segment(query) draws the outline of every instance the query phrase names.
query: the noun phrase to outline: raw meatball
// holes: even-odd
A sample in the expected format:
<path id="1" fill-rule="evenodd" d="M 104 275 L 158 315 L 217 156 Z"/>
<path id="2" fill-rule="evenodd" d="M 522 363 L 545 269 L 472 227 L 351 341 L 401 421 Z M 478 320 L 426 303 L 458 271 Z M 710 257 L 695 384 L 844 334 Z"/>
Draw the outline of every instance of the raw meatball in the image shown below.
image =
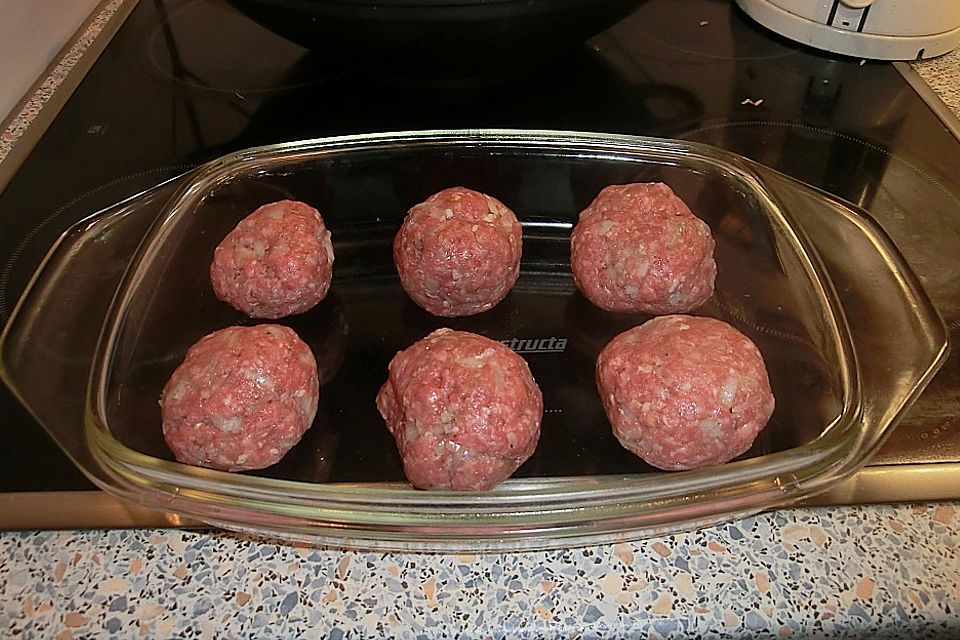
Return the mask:
<path id="1" fill-rule="evenodd" d="M 377 406 L 396 442 L 402 457 L 406 476 L 415 487 L 423 489 L 488 490 L 509 477 L 533 452 L 538 442 L 543 406 L 541 393 L 525 361 L 501 343 L 472 333 L 439 329 L 395 356 L 389 366 L 389 377 L 377 396 Z"/>
<path id="2" fill-rule="evenodd" d="M 635 312 L 658 315 L 690 311 L 704 303 L 712 295 L 716 273 L 713 251 L 715 244 L 708 226 L 693 214 L 669 186 L 660 182 L 607 186 L 581 214 L 571 236 L 571 267 L 577 287 L 589 300 L 602 309 L 617 312 Z"/>
<path id="3" fill-rule="evenodd" d="M 762 356 L 753 342 L 728 324 L 712 318 L 673 315 L 656 318 L 616 336 L 601 352 L 596 367 L 597 386 L 615 435 L 623 446 L 653 466 L 669 471 L 723 463 L 746 452 L 772 415 L 774 402 Z"/>
<path id="4" fill-rule="evenodd" d="M 447 317 L 473 315 L 492 308 L 507 295 L 518 277 L 521 254 L 521 227 L 514 213 L 495 198 L 461 187 L 454 187 L 439 192 L 410 209 L 394 241 L 393 253 L 402 286 L 414 302 L 432 314 Z"/>
<path id="5" fill-rule="evenodd" d="M 286 200 L 262 206 L 241 221 L 216 248 L 210 270 L 211 281 L 217 298 L 254 318 L 274 319 L 307 311 L 321 301 L 327 294 L 331 282 L 334 257 L 330 234 L 317 210 L 301 202 Z"/>
<path id="6" fill-rule="evenodd" d="M 189 349 L 183 362 L 175 371 L 165 386 L 160 398 L 164 438 L 177 459 L 183 463 L 231 471 L 265 468 L 276 463 L 297 443 L 312 423 L 318 407 L 319 389 L 317 366 L 310 348 L 288 327 L 264 324 L 250 327 L 230 327 L 207 335 Z"/>

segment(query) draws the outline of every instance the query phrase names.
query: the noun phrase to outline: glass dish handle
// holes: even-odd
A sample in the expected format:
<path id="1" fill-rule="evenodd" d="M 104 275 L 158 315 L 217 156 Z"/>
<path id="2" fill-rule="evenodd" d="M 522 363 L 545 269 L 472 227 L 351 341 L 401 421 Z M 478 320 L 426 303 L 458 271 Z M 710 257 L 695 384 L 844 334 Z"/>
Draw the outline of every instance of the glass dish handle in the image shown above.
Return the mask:
<path id="1" fill-rule="evenodd" d="M 132 256 L 148 230 L 186 177 L 181 176 L 92 215 L 69 228 L 52 247 L 21 297 L 0 339 L 0 377 L 74 463 L 94 482 L 104 486 L 102 471 L 91 455 L 84 434 L 84 402 L 93 359 L 105 316 Z"/>
<path id="2" fill-rule="evenodd" d="M 840 300 L 851 336 L 860 376 L 863 427 L 859 437 L 862 441 L 849 449 L 852 453 L 844 457 L 841 463 L 804 492 L 810 495 L 851 474 L 874 455 L 946 359 L 949 349 L 947 328 L 915 275 L 889 237 L 866 211 L 757 163 L 754 168 L 762 181 L 815 246 Z"/>

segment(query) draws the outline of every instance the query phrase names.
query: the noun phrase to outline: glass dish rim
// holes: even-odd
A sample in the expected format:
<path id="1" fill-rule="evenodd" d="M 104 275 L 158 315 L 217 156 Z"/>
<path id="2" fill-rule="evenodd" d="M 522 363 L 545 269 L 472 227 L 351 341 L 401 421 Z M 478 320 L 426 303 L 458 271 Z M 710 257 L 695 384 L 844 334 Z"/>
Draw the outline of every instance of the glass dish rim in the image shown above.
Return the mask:
<path id="1" fill-rule="evenodd" d="M 602 520 L 605 508 L 635 509 L 671 500 L 706 506 L 717 501 L 716 493 L 739 509 L 758 510 L 807 495 L 814 481 L 834 467 L 842 467 L 866 428 L 856 429 L 861 412 L 856 357 L 838 298 L 813 246 L 768 191 L 748 163 L 735 154 L 703 144 L 628 135 L 563 131 L 501 129 L 469 129 L 378 133 L 319 138 L 251 148 L 223 156 L 196 169 L 170 201 L 164 213 L 146 235 L 123 278 L 106 317 L 90 377 L 83 428 L 94 457 L 128 488 L 138 485 L 199 504 L 225 500 L 248 512 L 283 512 L 321 525 L 331 522 L 317 516 L 317 507 L 335 506 L 355 524 L 381 525 L 385 511 L 407 513 L 409 526 L 417 526 L 422 518 L 442 529 L 449 518 L 493 524 L 544 513 L 545 505 L 554 506 L 556 514 L 574 510 L 578 522 L 593 512 Z M 393 145 L 436 145 L 440 144 L 517 148 L 577 146 L 608 158 L 614 153 L 635 154 L 649 160 L 655 155 L 675 161 L 695 158 L 719 166 L 752 190 L 768 215 L 783 230 L 804 267 L 829 322 L 828 332 L 836 352 L 844 394 L 842 412 L 811 442 L 783 451 L 715 467 L 668 474 L 647 474 L 623 477 L 595 476 L 575 477 L 582 487 L 572 487 L 569 479 L 510 480 L 491 492 L 470 493 L 414 490 L 406 485 L 313 483 L 233 474 L 190 466 L 133 451 L 112 437 L 102 411 L 111 353 L 121 329 L 130 293 L 137 288 L 137 276 L 176 219 L 189 213 L 192 205 L 214 185 L 252 163 L 296 162 L 297 158 Z M 422 511 L 410 514 L 411 506 Z"/>

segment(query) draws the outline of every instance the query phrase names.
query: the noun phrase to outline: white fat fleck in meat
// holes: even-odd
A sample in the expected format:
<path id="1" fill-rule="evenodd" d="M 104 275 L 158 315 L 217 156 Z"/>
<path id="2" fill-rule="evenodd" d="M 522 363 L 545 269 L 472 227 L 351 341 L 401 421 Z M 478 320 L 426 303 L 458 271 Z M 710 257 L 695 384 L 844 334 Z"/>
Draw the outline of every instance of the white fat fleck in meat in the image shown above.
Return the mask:
<path id="1" fill-rule="evenodd" d="M 297 407 L 304 416 L 309 417 L 313 415 L 316 409 L 315 400 L 308 396 L 304 395 L 303 396 L 294 398 Z"/>
<path id="2" fill-rule="evenodd" d="M 724 381 L 720 389 L 720 393 L 719 395 L 721 404 L 728 407 L 732 406 L 737 389 L 739 385 L 739 379 L 733 375 L 729 375 Z"/>
<path id="3" fill-rule="evenodd" d="M 231 433 L 236 432 L 241 427 L 242 423 L 241 419 L 237 416 L 227 417 L 212 415 L 210 418 L 214 426 L 218 429 L 224 432 Z"/>
<path id="4" fill-rule="evenodd" d="M 332 236 L 330 230 L 324 230 L 323 234 L 322 242 L 330 264 L 332 265 L 335 259 L 332 242 Z"/>
<path id="5" fill-rule="evenodd" d="M 254 254 L 257 258 L 262 259 L 266 255 L 267 251 L 267 244 L 263 240 L 257 239 L 252 244 L 251 248 Z"/>
<path id="6" fill-rule="evenodd" d="M 170 390 L 168 390 L 164 396 L 163 401 L 171 404 L 178 403 L 181 401 L 190 387 L 188 380 L 183 380 L 174 385 Z"/>
<path id="7" fill-rule="evenodd" d="M 722 434 L 720 428 L 720 423 L 715 417 L 709 417 L 711 418 L 706 418 L 700 421 L 698 426 L 701 430 L 702 435 L 716 440 L 720 438 Z"/>
<path id="8" fill-rule="evenodd" d="M 611 220 L 602 220 L 597 227 L 597 231 L 599 235 L 603 236 L 607 236 L 612 230 L 616 228 L 617 224 Z"/>
<path id="9" fill-rule="evenodd" d="M 257 368 L 247 368 L 243 370 L 243 376 L 248 380 L 252 381 L 260 388 L 267 390 L 273 390 L 275 386 L 273 379 L 265 374 L 263 371 Z"/>
<path id="10" fill-rule="evenodd" d="M 408 420 L 405 424 L 402 430 L 403 443 L 405 446 L 412 442 L 416 442 L 420 438 L 421 429 L 415 420 Z"/>
<path id="11" fill-rule="evenodd" d="M 491 348 L 488 348 L 481 353 L 474 356 L 465 357 L 461 359 L 461 364 L 470 368 L 478 368 L 482 367 L 487 359 L 494 355 L 495 350 Z"/>

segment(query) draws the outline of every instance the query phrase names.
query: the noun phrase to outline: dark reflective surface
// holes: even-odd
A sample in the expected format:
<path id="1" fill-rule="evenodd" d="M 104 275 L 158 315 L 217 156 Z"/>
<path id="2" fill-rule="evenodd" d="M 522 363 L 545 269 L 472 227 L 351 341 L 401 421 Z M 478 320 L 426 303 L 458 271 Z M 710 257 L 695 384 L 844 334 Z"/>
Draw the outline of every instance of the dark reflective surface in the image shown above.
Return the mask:
<path id="1" fill-rule="evenodd" d="M 654 471 L 618 444 L 607 421 L 593 380 L 599 350 L 616 335 L 647 320 L 649 316 L 602 312 L 577 294 L 569 269 L 569 227 L 603 185 L 633 182 L 667 182 L 713 230 L 719 269 L 714 296 L 695 313 L 723 318 L 748 335 L 763 352 L 778 405 L 772 419 L 744 459 L 808 444 L 841 416 L 848 398 L 841 379 L 842 357 L 828 330 L 828 313 L 794 245 L 751 188 L 724 169 L 688 154 L 597 157 L 568 143 L 564 150 L 470 145 L 396 143 L 290 159 L 266 169 L 259 165 L 196 188 L 199 197 L 182 214 L 165 222 L 163 239 L 151 240 L 150 261 L 139 267 L 133 288 L 127 293 L 103 391 L 104 402 L 93 410 L 113 437 L 126 447 L 161 459 L 173 459 L 161 435 L 158 396 L 190 345 L 214 329 L 257 322 L 214 298 L 207 269 L 216 244 L 249 212 L 284 195 L 310 202 L 323 211 L 337 255 L 330 295 L 309 312 L 275 321 L 293 328 L 317 356 L 323 382 L 317 421 L 280 466 L 257 474 L 313 482 L 403 482 L 401 460 L 374 402 L 392 356 L 439 327 L 470 331 L 513 344 L 527 361 L 543 395 L 545 411 L 540 445 L 516 475 L 542 477 L 625 474 Z M 463 318 L 438 318 L 417 307 L 399 287 L 390 246 L 408 208 L 449 184 L 463 185 L 494 195 L 514 210 L 524 226 L 524 251 L 518 283 L 502 302 L 487 312 Z"/>
<path id="2" fill-rule="evenodd" d="M 82 217 L 227 151 L 260 144 L 343 133 L 449 127 L 498 127 L 578 129 L 688 138 L 727 147 L 867 208 L 889 232 L 918 273 L 953 330 L 960 325 L 960 223 L 960 198 L 955 173 L 960 163 L 960 146 L 892 66 L 828 57 L 774 37 L 723 0 L 650 0 L 621 23 L 576 50 L 562 51 L 546 63 L 478 83 L 406 84 L 352 69 L 349 61 L 308 51 L 250 21 L 219 0 L 142 0 L 0 198 L 0 322 L 5 322 L 14 303 L 48 247 L 65 228 Z M 953 357 L 881 453 L 881 460 L 960 460 L 960 366 Z M 83 487 L 77 473 L 5 389 L 1 391 L 0 411 L 10 443 L 0 451 L 0 491 Z"/>

